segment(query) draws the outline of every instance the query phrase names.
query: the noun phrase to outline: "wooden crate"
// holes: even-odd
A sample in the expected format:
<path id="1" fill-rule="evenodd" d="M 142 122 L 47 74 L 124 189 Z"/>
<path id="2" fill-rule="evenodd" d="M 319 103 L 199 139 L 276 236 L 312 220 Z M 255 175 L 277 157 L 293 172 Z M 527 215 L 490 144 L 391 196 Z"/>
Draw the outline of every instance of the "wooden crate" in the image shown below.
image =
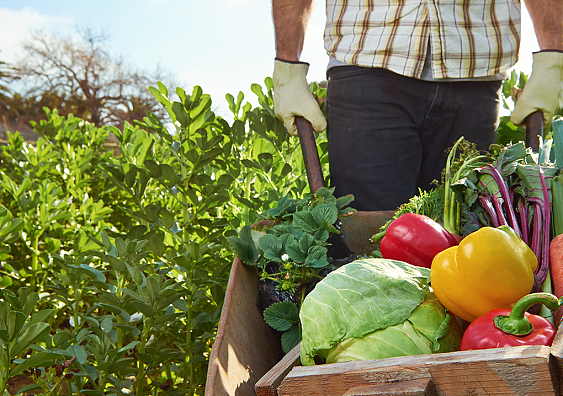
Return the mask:
<path id="1" fill-rule="evenodd" d="M 561 376 L 563 372 L 563 331 L 560 330 L 552 347 L 540 346 L 528 346 L 401 357 L 375 360 L 328 364 L 315 366 L 299 366 L 299 345 L 259 380 L 256 386 L 257 396 L 369 396 L 433 396 L 483 396 L 488 395 L 501 396 L 536 396 L 563 395 Z"/>

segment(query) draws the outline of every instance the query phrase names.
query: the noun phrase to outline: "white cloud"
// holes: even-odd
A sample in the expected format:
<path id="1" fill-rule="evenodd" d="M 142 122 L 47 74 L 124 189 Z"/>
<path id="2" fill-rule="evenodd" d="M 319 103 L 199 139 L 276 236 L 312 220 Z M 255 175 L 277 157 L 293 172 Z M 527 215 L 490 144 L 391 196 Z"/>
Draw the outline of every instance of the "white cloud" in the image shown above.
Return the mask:
<path id="1" fill-rule="evenodd" d="M 14 62 L 18 56 L 20 48 L 21 42 L 28 38 L 31 32 L 43 29 L 47 30 L 53 27 L 57 26 L 57 30 L 61 31 L 61 26 L 64 25 L 71 27 L 73 21 L 65 17 L 57 16 L 42 15 L 35 9 L 29 7 L 25 7 L 19 10 L 0 8 L 0 21 L 3 21 L 0 25 L 0 60 L 10 63 Z"/>

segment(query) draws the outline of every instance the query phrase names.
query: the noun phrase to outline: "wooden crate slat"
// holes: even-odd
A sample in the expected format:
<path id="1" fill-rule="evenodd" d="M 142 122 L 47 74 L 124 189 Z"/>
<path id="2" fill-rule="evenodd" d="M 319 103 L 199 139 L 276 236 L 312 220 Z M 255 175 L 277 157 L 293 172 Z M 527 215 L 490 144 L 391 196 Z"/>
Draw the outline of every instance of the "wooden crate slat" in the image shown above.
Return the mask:
<path id="1" fill-rule="evenodd" d="M 239 394 L 251 396 L 255 394 L 254 386 L 261 377 L 283 357 L 280 343 L 276 338 L 274 330 L 265 323 L 256 303 L 258 299 L 258 277 L 254 268 L 245 266 L 237 256 L 234 261 L 219 327 L 210 358 L 205 391 L 205 396 L 230 396 Z"/>
<path id="2" fill-rule="evenodd" d="M 257 396 L 277 396 L 277 388 L 281 383 L 283 379 L 295 365 L 300 364 L 300 344 L 299 344 L 283 357 L 283 359 L 279 362 L 265 375 L 256 383 L 255 388 Z"/>
<path id="3" fill-rule="evenodd" d="M 391 396 L 389 395 L 398 396 L 436 396 L 435 387 L 430 378 L 427 379 L 393 383 L 371 385 L 356 387 L 349 390 L 342 396 Z"/>
<path id="4" fill-rule="evenodd" d="M 523 346 L 525 347 L 504 348 L 476 351 L 456 352 L 445 354 L 410 356 L 389 359 L 310 366 L 305 367 L 301 366 L 294 367 L 284 379 L 278 389 L 278 396 L 319 396 L 342 395 L 356 387 L 431 379 L 435 385 L 437 395 L 442 396 L 479 395 L 556 395 L 550 372 L 550 348 L 543 346 Z"/>

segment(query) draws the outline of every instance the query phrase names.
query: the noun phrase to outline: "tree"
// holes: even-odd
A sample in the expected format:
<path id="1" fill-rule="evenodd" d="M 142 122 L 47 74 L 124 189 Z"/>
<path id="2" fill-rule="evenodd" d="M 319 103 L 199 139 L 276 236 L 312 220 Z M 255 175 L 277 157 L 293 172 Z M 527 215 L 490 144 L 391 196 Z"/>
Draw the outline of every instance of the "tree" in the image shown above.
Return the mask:
<path id="1" fill-rule="evenodd" d="M 11 92 L 8 86 L 9 81 L 13 78 L 7 64 L 3 61 L 0 61 L 0 103 L 2 103 L 8 99 L 11 94 Z"/>
<path id="2" fill-rule="evenodd" d="M 161 119 L 166 117 L 166 112 L 148 90 L 148 85 L 156 85 L 157 81 L 162 81 L 169 85 L 173 85 L 172 78 L 159 68 L 152 74 L 136 69 L 128 65 L 120 58 L 115 59 L 106 51 L 108 38 L 105 34 L 96 35 L 89 29 L 84 29 L 80 32 L 80 41 L 39 32 L 34 33 L 23 45 L 24 57 L 15 63 L 14 73 L 20 80 L 18 84 L 18 95 L 14 95 L 15 100 L 11 102 L 9 118 L 18 122 L 36 120 L 38 110 L 45 106 L 58 109 L 61 115 L 72 114 L 91 122 L 96 126 L 111 125 L 121 128 L 126 121 L 131 123 L 144 117 L 147 111 L 153 112 Z"/>

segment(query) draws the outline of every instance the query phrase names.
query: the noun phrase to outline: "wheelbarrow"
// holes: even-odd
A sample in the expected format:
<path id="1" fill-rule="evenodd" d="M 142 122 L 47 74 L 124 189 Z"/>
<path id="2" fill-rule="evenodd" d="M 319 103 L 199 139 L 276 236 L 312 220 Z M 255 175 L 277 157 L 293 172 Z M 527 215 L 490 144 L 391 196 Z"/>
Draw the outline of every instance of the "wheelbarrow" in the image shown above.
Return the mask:
<path id="1" fill-rule="evenodd" d="M 231 271 L 219 326 L 210 357 L 205 392 L 205 396 L 221 396 L 344 395 L 539 395 L 563 395 L 560 379 L 563 367 L 563 332 L 559 331 L 552 347 L 526 346 L 483 351 L 455 352 L 440 354 L 424 355 L 303 367 L 299 359 L 299 345 L 284 356 L 277 333 L 265 323 L 257 306 L 259 278 L 254 268 L 245 265 L 236 257 Z M 344 241 L 355 254 L 369 254 L 375 249 L 370 239 L 394 215 L 394 211 L 359 212 L 341 219 Z M 313 192 L 323 186 L 324 182 L 312 129 L 306 120 L 297 118 L 297 124 L 310 187 Z M 537 152 L 543 121 L 541 114 L 536 113 L 527 120 L 526 145 Z"/>

